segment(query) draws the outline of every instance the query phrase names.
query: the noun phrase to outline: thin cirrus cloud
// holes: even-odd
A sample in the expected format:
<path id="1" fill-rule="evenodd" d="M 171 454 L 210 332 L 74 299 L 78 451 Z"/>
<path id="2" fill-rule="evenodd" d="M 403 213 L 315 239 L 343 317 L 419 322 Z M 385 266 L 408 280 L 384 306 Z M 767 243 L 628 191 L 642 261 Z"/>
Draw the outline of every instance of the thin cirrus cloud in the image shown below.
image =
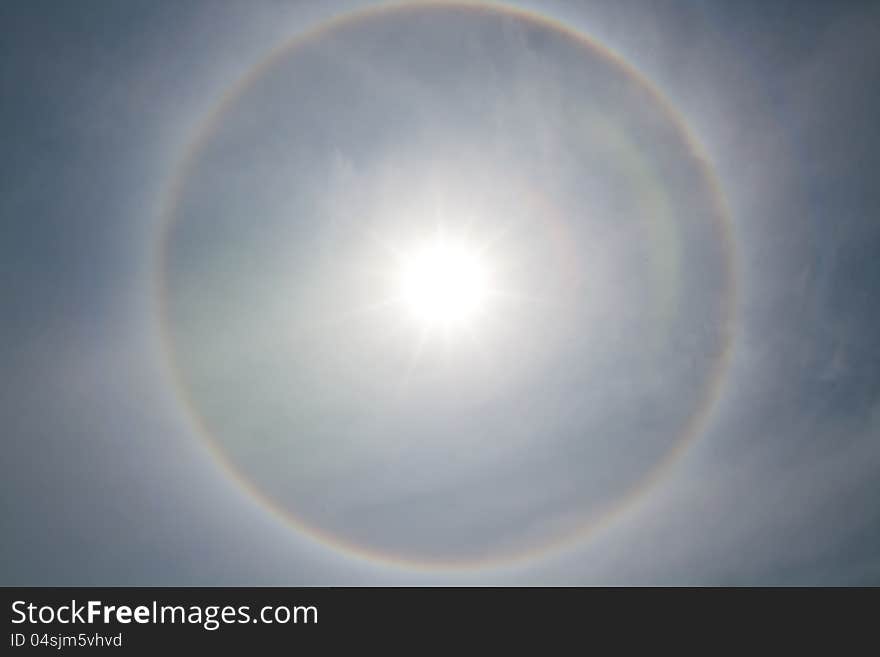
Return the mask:
<path id="1" fill-rule="evenodd" d="M 1 248 L 8 285 L 3 406 L 9 469 L 5 492 L 4 583 L 387 583 L 428 581 L 568 583 L 861 583 L 877 581 L 877 518 L 872 502 L 877 470 L 877 316 L 870 306 L 875 195 L 868 174 L 876 160 L 869 85 L 878 17 L 871 7 L 798 5 L 795 31 L 781 9 L 620 3 L 556 3 L 529 7 L 564 21 L 614 48 L 660 90 L 701 145 L 729 205 L 737 290 L 732 349 L 720 395 L 690 446 L 661 479 L 588 540 L 561 543 L 557 552 L 499 569 L 443 570 L 438 564 L 538 549 L 632 492 L 698 409 L 720 343 L 725 250 L 720 225 L 692 218 L 711 215 L 712 194 L 671 127 L 631 83 L 598 55 L 567 47 L 554 32 L 462 14 L 400 27 L 395 17 L 317 41 L 312 50 L 283 57 L 233 102 L 205 141 L 185 181 L 166 245 L 167 323 L 157 332 L 153 291 L 158 215 L 185 147 L 221 95 L 275 45 L 321 17 L 305 5 L 229 7 L 210 12 L 161 4 L 129 14 L 94 2 L 81 11 L 103 19 L 89 22 L 62 7 L 4 7 L 20 33 L 45 37 L 9 40 L 3 69 L 20 93 L 3 114 L 13 130 L 0 209 L 10 230 Z M 542 299 L 541 311 L 511 298 L 489 309 L 469 341 L 420 339 L 390 308 L 341 319 L 384 292 L 382 245 L 405 246 L 439 215 L 450 229 L 463 222 L 478 239 L 503 234 L 492 253 L 509 292 Z M 177 382 L 165 366 L 166 351 L 173 357 Z M 238 474 L 218 466 L 218 451 Z"/>

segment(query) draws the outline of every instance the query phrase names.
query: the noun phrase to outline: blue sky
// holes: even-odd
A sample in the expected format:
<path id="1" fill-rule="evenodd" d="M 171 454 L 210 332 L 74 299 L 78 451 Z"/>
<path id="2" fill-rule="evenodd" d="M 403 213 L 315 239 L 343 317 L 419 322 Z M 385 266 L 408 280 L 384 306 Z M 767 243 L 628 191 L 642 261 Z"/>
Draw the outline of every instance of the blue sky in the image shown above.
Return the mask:
<path id="1" fill-rule="evenodd" d="M 3 3 L 0 18 L 13 28 L 0 46 L 5 128 L 2 185 L 3 372 L 3 585 L 496 583 L 501 584 L 876 584 L 880 575 L 880 517 L 876 503 L 880 456 L 880 316 L 872 304 L 878 271 L 876 98 L 880 14 L 868 3 L 670 2 L 550 2 L 521 5 L 558 26 L 495 11 L 418 10 L 348 23 L 278 57 L 247 85 L 234 87 L 273 51 L 321 21 L 365 3 Z M 491 303 L 468 337 L 424 338 L 399 309 L 334 321 L 385 293 L 385 276 L 397 266 L 374 243 L 405 249 L 439 224 L 480 244 L 500 230 L 507 236 L 487 252 L 500 287 L 541 303 Z M 559 31 L 560 24 L 615 52 L 643 81 Z M 610 519 L 578 540 L 556 541 L 598 516 Z M 497 557 L 550 545 L 557 549 L 507 565 Z M 321 541 L 271 510 L 271 506 L 323 533 Z M 715 395 L 708 395 L 722 352 L 728 356 Z M 726 200 L 727 218 L 713 203 L 712 179 Z M 703 408 L 705 415 L 684 444 L 679 438 Z M 475 568 L 441 567 L 460 559 L 483 561 Z M 660 472 L 654 468 L 681 443 L 685 446 Z M 156 315 L 160 272 L 166 314 Z M 630 497 L 617 514 L 600 511 Z M 162 241 L 163 212 L 171 227 Z"/>

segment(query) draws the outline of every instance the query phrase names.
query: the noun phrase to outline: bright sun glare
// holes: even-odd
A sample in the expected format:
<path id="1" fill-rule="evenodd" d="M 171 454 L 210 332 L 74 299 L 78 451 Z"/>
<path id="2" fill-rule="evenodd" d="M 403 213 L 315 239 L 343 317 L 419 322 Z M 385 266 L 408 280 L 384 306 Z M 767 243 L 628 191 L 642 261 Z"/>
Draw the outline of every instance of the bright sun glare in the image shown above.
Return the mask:
<path id="1" fill-rule="evenodd" d="M 448 328 L 469 323 L 481 312 L 488 292 L 487 269 L 478 252 L 464 244 L 438 239 L 422 246 L 402 261 L 399 284 L 402 300 L 412 316 L 426 327 L 441 327 Z"/>

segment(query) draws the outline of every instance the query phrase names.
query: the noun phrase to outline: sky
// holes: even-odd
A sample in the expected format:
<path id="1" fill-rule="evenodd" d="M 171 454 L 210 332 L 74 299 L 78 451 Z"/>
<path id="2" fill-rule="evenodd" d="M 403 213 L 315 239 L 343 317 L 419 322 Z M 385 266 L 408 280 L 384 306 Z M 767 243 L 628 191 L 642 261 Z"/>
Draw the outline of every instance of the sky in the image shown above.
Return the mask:
<path id="1" fill-rule="evenodd" d="M 0 6 L 3 143 L 0 195 L 2 493 L 0 585 L 880 585 L 880 312 L 872 301 L 880 276 L 877 171 L 880 9 L 870 3 L 636 1 L 482 3 L 258 2 L 5 2 Z"/>

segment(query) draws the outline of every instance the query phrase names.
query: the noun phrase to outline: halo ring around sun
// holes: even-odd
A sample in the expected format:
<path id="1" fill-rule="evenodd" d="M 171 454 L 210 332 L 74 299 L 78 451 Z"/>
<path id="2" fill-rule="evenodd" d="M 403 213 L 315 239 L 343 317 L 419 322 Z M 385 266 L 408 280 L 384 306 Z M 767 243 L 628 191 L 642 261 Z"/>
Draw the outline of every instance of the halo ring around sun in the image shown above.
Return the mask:
<path id="1" fill-rule="evenodd" d="M 587 538 L 632 508 L 669 475 L 675 465 L 704 431 L 713 409 L 719 400 L 732 352 L 736 301 L 735 257 L 730 218 L 720 185 L 704 153 L 682 118 L 643 76 L 614 53 L 564 23 L 543 15 L 522 9 L 477 3 L 438 2 L 379 6 L 344 14 L 316 26 L 279 47 L 227 91 L 216 107 L 207 114 L 179 160 L 164 199 L 156 247 L 155 296 L 159 329 L 172 383 L 193 425 L 217 461 L 237 484 L 297 531 L 345 554 L 398 567 L 425 570 L 458 570 L 499 567 L 539 558 L 582 543 Z M 721 333 L 718 350 L 713 356 L 699 401 L 667 451 L 626 493 L 607 506 L 599 516 L 565 534 L 536 547 L 464 559 L 423 558 L 364 546 L 309 523 L 290 510 L 282 507 L 243 474 L 215 441 L 202 413 L 196 405 L 181 375 L 173 341 L 169 333 L 167 257 L 171 229 L 177 217 L 181 194 L 200 152 L 222 123 L 229 109 L 252 85 L 281 60 L 295 55 L 299 48 L 368 19 L 377 20 L 403 12 L 427 12 L 451 8 L 466 11 L 496 13 L 548 30 L 563 38 L 577 42 L 579 47 L 599 58 L 649 94 L 657 110 L 676 132 L 701 171 L 715 207 L 714 213 L 725 259 L 723 264 L 725 275 L 721 313 Z M 554 230 L 565 232 L 558 225 Z"/>

